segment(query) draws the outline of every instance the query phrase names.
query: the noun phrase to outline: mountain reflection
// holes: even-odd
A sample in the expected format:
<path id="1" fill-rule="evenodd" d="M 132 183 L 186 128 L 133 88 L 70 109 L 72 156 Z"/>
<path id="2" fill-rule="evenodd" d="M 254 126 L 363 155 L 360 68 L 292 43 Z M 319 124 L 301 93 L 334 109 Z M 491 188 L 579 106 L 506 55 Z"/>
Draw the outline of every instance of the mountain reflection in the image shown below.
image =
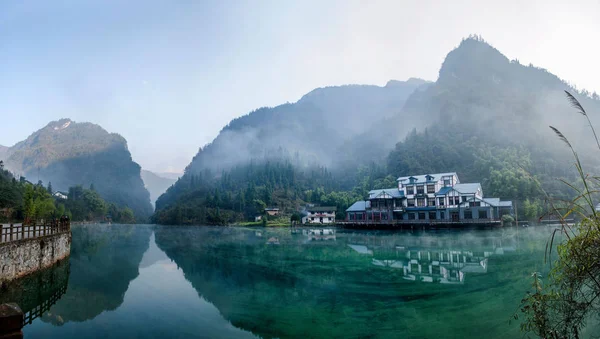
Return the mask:
<path id="1" fill-rule="evenodd" d="M 58 325 L 71 321 L 80 322 L 95 318 L 104 311 L 117 309 L 122 303 L 130 282 L 138 276 L 138 268 L 144 252 L 148 249 L 150 236 L 152 232 L 152 228 L 129 225 L 87 225 L 73 227 L 71 254 L 69 261 L 71 268 L 67 293 L 51 308 L 51 313 L 42 317 L 43 321 Z"/>
<path id="2" fill-rule="evenodd" d="M 155 233 L 157 246 L 183 270 L 185 276 L 201 297 L 214 304 L 233 325 L 267 338 L 284 337 L 342 337 L 349 332 L 359 337 L 380 333 L 384 336 L 406 335 L 429 310 L 450 305 L 466 293 L 480 294 L 487 287 L 495 287 L 501 280 L 516 279 L 517 275 L 505 274 L 511 267 L 501 260 L 497 263 L 504 273 L 487 274 L 491 258 L 504 258 L 501 254 L 516 249 L 516 238 L 495 232 L 471 233 L 420 234 L 375 232 L 314 232 L 306 230 L 219 228 L 208 227 L 202 228 L 183 227 L 179 228 L 158 228 Z M 471 276 L 474 283 L 470 285 L 465 275 Z"/>

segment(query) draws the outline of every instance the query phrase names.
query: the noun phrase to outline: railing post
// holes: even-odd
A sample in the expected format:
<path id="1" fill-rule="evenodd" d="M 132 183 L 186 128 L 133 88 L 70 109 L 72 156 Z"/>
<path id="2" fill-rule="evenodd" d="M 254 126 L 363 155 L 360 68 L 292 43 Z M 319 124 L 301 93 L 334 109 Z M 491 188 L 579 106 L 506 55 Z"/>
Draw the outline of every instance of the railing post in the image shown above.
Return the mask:
<path id="1" fill-rule="evenodd" d="M 33 238 L 37 237 L 36 236 L 36 223 L 34 223 L 33 228 Z"/>
<path id="2" fill-rule="evenodd" d="M 9 241 L 12 241 L 13 239 L 13 225 L 11 222 L 9 230 L 10 234 L 9 237 Z"/>

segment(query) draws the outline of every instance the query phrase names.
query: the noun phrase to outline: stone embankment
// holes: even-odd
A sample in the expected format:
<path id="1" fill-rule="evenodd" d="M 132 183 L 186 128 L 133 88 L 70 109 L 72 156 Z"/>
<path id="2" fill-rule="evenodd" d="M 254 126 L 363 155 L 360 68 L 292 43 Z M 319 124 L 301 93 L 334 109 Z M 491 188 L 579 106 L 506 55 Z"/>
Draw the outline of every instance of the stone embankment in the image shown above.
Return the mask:
<path id="1" fill-rule="evenodd" d="M 13 226 L 0 228 L 2 232 L 0 235 L 0 287 L 10 281 L 51 266 L 60 260 L 67 258 L 70 254 L 71 240 L 71 236 L 70 223 L 61 221 L 49 225 L 35 226 Z"/>

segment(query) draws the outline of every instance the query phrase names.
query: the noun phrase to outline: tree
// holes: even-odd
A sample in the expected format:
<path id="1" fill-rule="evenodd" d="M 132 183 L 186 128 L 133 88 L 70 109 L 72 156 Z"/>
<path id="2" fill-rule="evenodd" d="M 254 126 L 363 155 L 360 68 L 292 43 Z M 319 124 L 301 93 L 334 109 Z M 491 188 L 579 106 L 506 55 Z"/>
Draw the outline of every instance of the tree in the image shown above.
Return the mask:
<path id="1" fill-rule="evenodd" d="M 49 194 L 53 194 L 53 190 L 51 182 L 49 182 L 48 185 L 47 190 Z"/>

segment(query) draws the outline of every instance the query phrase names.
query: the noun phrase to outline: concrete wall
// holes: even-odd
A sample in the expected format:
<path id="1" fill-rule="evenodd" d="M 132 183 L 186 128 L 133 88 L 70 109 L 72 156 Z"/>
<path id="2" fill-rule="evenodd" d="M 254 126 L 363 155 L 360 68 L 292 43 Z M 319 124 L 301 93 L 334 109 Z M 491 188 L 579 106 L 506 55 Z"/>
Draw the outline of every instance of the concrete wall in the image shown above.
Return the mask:
<path id="1" fill-rule="evenodd" d="M 51 235 L 30 239 L 26 239 L 0 244 L 0 286 L 4 283 L 24 276 L 37 271 L 51 266 L 57 262 L 69 256 L 71 244 L 71 232 Z"/>

